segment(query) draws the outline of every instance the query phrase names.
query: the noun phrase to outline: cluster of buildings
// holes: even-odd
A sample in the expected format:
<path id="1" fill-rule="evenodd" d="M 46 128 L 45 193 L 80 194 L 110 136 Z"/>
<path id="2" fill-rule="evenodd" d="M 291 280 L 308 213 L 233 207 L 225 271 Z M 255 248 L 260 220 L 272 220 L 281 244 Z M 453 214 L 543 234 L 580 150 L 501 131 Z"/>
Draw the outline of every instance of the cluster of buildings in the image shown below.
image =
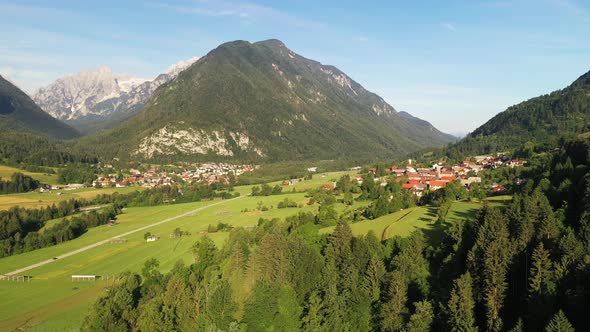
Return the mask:
<path id="1" fill-rule="evenodd" d="M 502 157 L 484 156 L 478 156 L 464 161 L 459 165 L 446 166 L 441 162 L 434 164 L 431 168 L 414 166 L 410 159 L 407 166 L 394 166 L 390 168 L 391 173 L 397 176 L 397 181 L 402 182 L 403 188 L 412 192 L 420 198 L 424 190 L 435 191 L 445 187 L 448 183 L 459 180 L 461 184 L 469 188 L 474 183 L 481 183 L 482 180 L 479 174 L 482 170 L 500 167 L 519 167 L 524 166 L 527 162 L 520 160 L 509 160 Z M 495 192 L 502 192 L 507 190 L 503 186 L 494 184 L 491 189 Z M 376 168 L 370 171 L 376 172 Z"/>
<path id="2" fill-rule="evenodd" d="M 229 183 L 230 173 L 236 178 L 246 172 L 252 171 L 258 167 L 250 165 L 238 165 L 223 163 L 207 163 L 203 164 L 191 164 L 186 166 L 183 170 L 175 171 L 167 171 L 154 167 L 149 168 L 143 172 L 137 169 L 132 168 L 124 171 L 127 175 L 123 177 L 117 174 L 109 174 L 105 176 L 100 176 L 91 184 L 95 187 L 97 186 L 108 187 L 115 187 L 119 188 L 138 185 L 149 188 L 164 185 L 170 185 L 177 182 L 210 184 L 217 183 Z"/>

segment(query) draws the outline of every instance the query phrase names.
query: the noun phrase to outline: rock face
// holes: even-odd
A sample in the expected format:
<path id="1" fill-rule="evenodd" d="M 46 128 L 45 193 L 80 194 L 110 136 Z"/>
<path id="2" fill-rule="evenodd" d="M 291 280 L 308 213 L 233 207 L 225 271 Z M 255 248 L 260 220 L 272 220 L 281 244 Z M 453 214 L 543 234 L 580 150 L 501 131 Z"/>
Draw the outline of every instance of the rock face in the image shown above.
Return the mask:
<path id="1" fill-rule="evenodd" d="M 106 128 L 120 120 L 128 118 L 140 111 L 151 97 L 154 92 L 160 85 L 173 79 L 183 70 L 195 62 L 198 58 L 192 58 L 186 61 L 182 61 L 169 67 L 166 73 L 160 74 L 154 79 L 145 79 L 133 77 L 129 75 L 113 73 L 109 67 L 103 67 L 96 70 L 86 70 L 57 80 L 46 87 L 39 90 L 33 95 L 33 99 L 39 106 L 53 117 L 76 127 L 82 131 L 90 132 Z"/>
<path id="2" fill-rule="evenodd" d="M 164 84 L 157 90 L 141 112 L 108 132 L 83 140 L 84 148 L 97 149 L 102 155 L 129 156 L 135 159 L 166 159 L 183 157 L 190 158 L 253 159 L 266 158 L 272 160 L 297 159 L 382 158 L 397 156 L 429 146 L 439 146 L 453 140 L 452 136 L 442 133 L 427 122 L 397 111 L 380 97 L 368 91 L 336 67 L 325 65 L 296 54 L 276 39 L 253 43 L 238 41 L 222 44 L 179 74 L 177 78 Z"/>
<path id="3" fill-rule="evenodd" d="M 39 108 L 28 95 L 13 84 L 0 76 L 0 133 L 13 132 L 29 132 L 44 135 L 55 138 L 66 139 L 78 137 L 79 133 L 74 129 L 67 125 L 53 118 Z"/>

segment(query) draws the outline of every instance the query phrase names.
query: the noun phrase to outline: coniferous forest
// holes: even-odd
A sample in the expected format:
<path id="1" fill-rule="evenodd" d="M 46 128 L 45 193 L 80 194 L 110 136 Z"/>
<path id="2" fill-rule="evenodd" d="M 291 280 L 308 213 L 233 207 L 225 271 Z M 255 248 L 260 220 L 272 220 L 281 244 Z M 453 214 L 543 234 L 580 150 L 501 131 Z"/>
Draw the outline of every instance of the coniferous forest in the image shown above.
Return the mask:
<path id="1" fill-rule="evenodd" d="M 0 331 L 33 331 L 374 332 L 555 332 L 590 331 L 590 73 L 589 68 L 590 0 L 510 1 L 333 1 L 193 0 L 92 2 L 0 0 L 0 243 Z"/>
<path id="2" fill-rule="evenodd" d="M 528 168 L 529 180 L 519 185 L 511 203 L 504 208 L 484 206 L 473 220 L 457 223 L 448 228 L 437 246 L 432 246 L 429 235 L 417 230 L 406 238 L 396 237 L 382 242 L 375 233 L 354 237 L 350 228 L 353 215 L 339 215 L 334 233 L 320 236 L 315 227 L 319 221 L 317 216 L 301 214 L 281 220 L 261 219 L 254 229 L 233 228 L 225 245 L 219 249 L 206 236 L 192 246 L 194 262 L 188 265 L 179 263 L 167 274 L 159 273 L 159 261 L 147 260 L 140 274 L 128 273 L 95 304 L 84 322 L 83 330 L 150 330 L 309 331 L 560 331 L 587 330 L 590 326 L 587 310 L 590 302 L 590 141 L 581 138 L 567 142 L 547 160 Z"/>

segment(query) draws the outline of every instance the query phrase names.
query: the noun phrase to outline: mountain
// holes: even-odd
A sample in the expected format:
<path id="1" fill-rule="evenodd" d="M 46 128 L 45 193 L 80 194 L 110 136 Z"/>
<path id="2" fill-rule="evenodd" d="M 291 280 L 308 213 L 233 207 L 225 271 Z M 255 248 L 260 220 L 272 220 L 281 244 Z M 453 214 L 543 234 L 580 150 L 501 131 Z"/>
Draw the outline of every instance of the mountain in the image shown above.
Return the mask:
<path id="1" fill-rule="evenodd" d="M 368 91 L 337 68 L 305 58 L 293 52 L 277 39 L 254 43 L 235 41 L 221 45 L 180 73 L 176 79 L 162 85 L 139 114 L 108 132 L 85 139 L 81 144 L 87 149 L 96 149 L 102 156 L 124 156 L 147 159 L 187 156 L 193 158 L 265 158 L 273 160 L 286 159 L 386 158 L 396 156 L 428 146 L 439 146 L 454 140 L 427 123 L 410 116 L 399 113 L 380 97 Z"/>
<path id="2" fill-rule="evenodd" d="M 498 114 L 471 133 L 454 148 L 464 152 L 474 151 L 490 152 L 501 151 L 518 147 L 529 141 L 539 144 L 545 144 L 553 142 L 563 135 L 572 135 L 590 131 L 590 72 L 587 72 L 566 88 L 519 103 Z"/>
<path id="3" fill-rule="evenodd" d="M 438 130 L 431 124 L 429 122 L 413 116 L 405 111 L 401 111 L 397 113 L 405 119 L 409 121 L 422 130 L 427 132 L 431 132 L 434 137 L 439 140 L 448 142 L 457 141 L 458 137 L 450 134 L 441 132 Z"/>
<path id="4" fill-rule="evenodd" d="M 4 133 L 9 132 L 28 132 L 46 135 L 54 138 L 65 139 L 73 138 L 79 136 L 78 132 L 69 126 L 53 118 L 38 107 L 29 96 L 9 81 L 0 76 L 0 132 Z"/>
<path id="5" fill-rule="evenodd" d="M 157 87 L 177 76 L 179 72 L 191 65 L 198 58 L 192 58 L 186 61 L 182 61 L 169 67 L 166 73 L 160 74 L 154 79 L 143 79 L 124 74 L 117 74 L 107 67 L 103 67 L 96 70 L 86 70 L 57 80 L 46 87 L 39 90 L 32 96 L 36 103 L 43 109 L 54 117 L 67 123 L 84 132 L 91 132 L 110 127 L 124 119 L 131 117 L 142 109 Z"/>

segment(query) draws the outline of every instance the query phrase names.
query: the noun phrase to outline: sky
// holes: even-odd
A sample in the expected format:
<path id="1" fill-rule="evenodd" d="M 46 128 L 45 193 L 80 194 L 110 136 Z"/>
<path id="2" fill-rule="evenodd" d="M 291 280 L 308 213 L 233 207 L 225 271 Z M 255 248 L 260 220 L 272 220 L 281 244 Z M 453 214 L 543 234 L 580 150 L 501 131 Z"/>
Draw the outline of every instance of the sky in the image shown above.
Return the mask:
<path id="1" fill-rule="evenodd" d="M 125 73 L 140 77 L 154 77 L 179 60 L 205 55 L 221 43 L 234 40 L 258 41 L 273 38 L 279 39 L 297 54 L 337 67 L 367 89 L 378 94 L 399 111 L 405 111 L 431 122 L 437 128 L 453 134 L 466 134 L 512 104 L 565 87 L 590 69 L 590 0 L 397 1 L 241 0 L 59 1 L 0 1 L 0 74 L 14 82 L 29 94 L 59 78 L 83 70 L 107 66 L 117 73 Z"/>

